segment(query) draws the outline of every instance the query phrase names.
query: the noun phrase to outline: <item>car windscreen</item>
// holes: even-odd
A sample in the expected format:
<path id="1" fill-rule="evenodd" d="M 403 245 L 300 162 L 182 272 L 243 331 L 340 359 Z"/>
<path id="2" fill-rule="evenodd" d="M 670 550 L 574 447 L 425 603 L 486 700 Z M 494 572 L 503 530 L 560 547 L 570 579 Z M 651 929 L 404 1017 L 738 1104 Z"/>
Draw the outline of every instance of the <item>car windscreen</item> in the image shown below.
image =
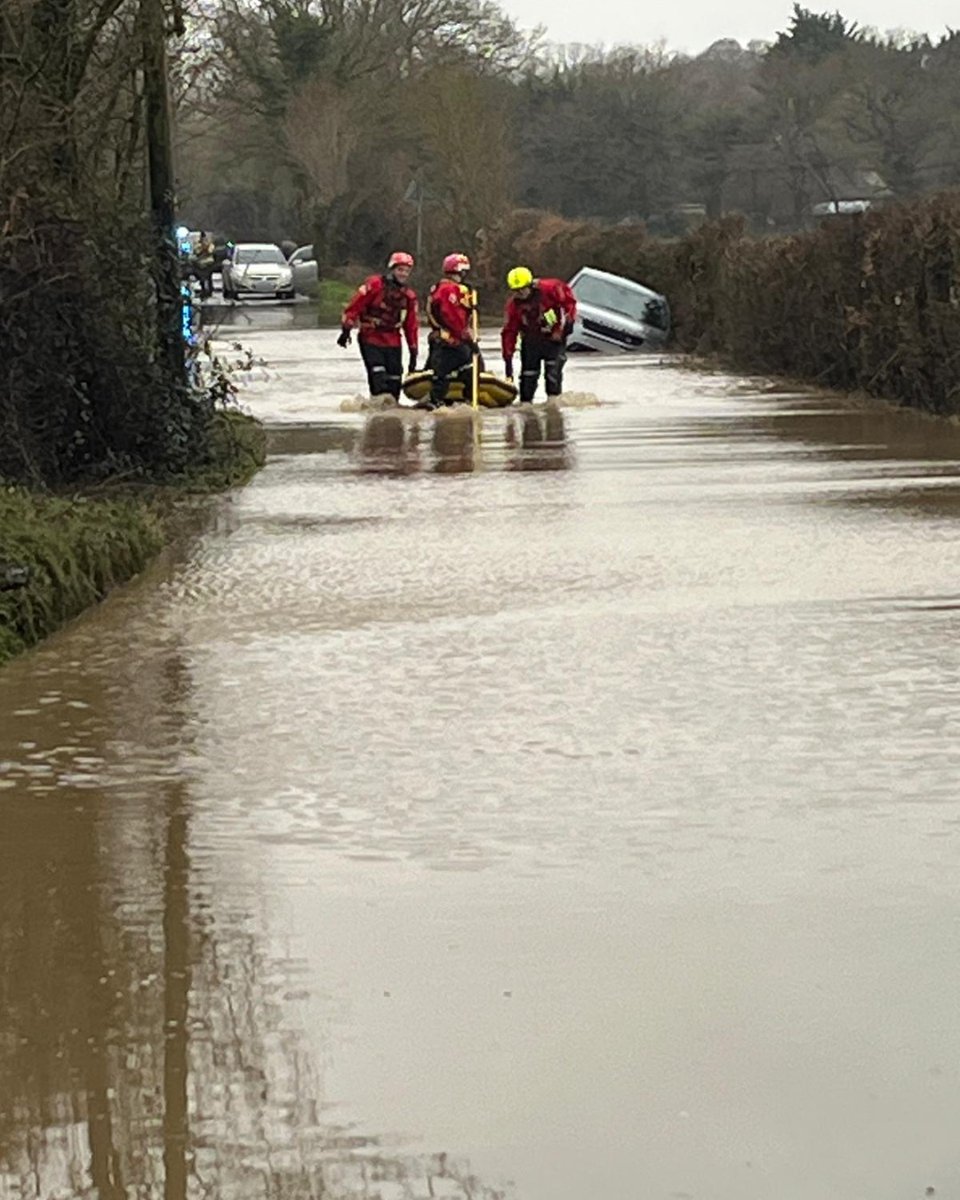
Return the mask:
<path id="1" fill-rule="evenodd" d="M 284 264 L 286 261 L 278 248 L 270 247 L 237 247 L 234 257 L 234 261 L 240 263 L 251 263 Z"/>
<path id="2" fill-rule="evenodd" d="M 576 281 L 573 289 L 579 302 L 619 313 L 636 321 L 648 323 L 659 329 L 667 329 L 668 315 L 664 301 L 613 281 L 588 275 L 584 275 Z"/>

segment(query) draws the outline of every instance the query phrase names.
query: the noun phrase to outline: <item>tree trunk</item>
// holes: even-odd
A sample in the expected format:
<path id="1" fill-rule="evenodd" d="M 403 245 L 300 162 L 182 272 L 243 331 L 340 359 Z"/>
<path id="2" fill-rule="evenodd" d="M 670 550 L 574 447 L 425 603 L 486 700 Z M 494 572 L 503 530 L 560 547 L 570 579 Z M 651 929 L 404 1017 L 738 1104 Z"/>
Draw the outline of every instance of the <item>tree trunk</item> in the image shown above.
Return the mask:
<path id="1" fill-rule="evenodd" d="M 182 332 L 182 302 L 179 258 L 175 234 L 175 191 L 167 66 L 166 33 L 162 0 L 141 0 L 140 13 L 143 44 L 143 92 L 145 112 L 149 189 L 155 251 L 154 273 L 158 299 L 158 336 L 161 355 L 173 384 L 182 384 L 185 380 L 185 350 Z"/>

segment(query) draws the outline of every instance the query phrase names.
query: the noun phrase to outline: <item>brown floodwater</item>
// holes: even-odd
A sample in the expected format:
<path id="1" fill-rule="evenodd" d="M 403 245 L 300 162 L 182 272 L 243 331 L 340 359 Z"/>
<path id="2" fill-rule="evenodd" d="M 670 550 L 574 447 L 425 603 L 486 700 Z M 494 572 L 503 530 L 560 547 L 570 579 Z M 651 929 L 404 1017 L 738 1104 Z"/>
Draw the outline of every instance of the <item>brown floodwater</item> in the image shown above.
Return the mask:
<path id="1" fill-rule="evenodd" d="M 362 379 L 355 353 L 270 308 L 231 332 L 261 360 L 243 374 L 243 403 L 272 426 L 271 462 L 250 486 L 213 505 L 204 524 L 132 584 L 0 674 L 0 1199 L 471 1197 L 475 1200 L 811 1200 L 960 1196 L 960 872 L 960 538 L 960 429 L 906 412 L 649 359 L 577 357 L 568 368 L 569 407 L 469 421 L 343 412 Z"/>

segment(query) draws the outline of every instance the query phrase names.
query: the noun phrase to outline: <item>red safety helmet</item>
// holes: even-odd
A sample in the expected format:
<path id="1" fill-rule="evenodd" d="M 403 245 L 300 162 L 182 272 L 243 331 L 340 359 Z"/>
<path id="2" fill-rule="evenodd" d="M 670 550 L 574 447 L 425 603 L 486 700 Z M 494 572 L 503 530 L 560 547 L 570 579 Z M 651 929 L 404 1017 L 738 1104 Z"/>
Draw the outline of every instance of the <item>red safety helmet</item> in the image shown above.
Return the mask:
<path id="1" fill-rule="evenodd" d="M 412 269 L 415 264 L 413 256 L 407 252 L 397 251 L 391 254 L 386 265 L 390 269 L 399 266 L 405 266 Z"/>
<path id="2" fill-rule="evenodd" d="M 470 261 L 466 255 L 459 253 L 453 253 L 447 255 L 443 260 L 442 268 L 444 273 L 462 273 L 471 269 Z"/>

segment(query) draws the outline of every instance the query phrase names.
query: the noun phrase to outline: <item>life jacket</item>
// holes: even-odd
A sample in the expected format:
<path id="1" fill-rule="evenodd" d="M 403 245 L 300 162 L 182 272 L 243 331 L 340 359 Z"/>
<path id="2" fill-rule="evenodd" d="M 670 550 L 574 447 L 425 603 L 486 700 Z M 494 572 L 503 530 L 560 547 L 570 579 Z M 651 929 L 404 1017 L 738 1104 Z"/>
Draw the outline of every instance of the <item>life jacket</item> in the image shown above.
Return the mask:
<path id="1" fill-rule="evenodd" d="M 550 278 L 536 280 L 527 297 L 511 296 L 506 305 L 504 325 L 501 334 L 502 348 L 505 357 L 512 357 L 519 335 L 532 341 L 562 341 L 567 330 L 576 318 L 576 298 L 566 281 Z"/>
<path id="2" fill-rule="evenodd" d="M 412 346 L 416 343 L 416 322 L 417 296 L 413 289 L 398 283 L 386 275 L 376 275 L 366 279 L 344 310 L 343 318 L 345 326 L 358 327 L 361 340 L 380 345 L 401 345 L 401 326 L 405 331 Z"/>
<path id="3" fill-rule="evenodd" d="M 430 329 L 430 340 L 457 345 L 471 340 L 471 321 L 473 310 L 473 298 L 472 289 L 447 277 L 434 284 L 428 294 L 426 310 Z"/>
<path id="4" fill-rule="evenodd" d="M 379 288 L 370 290 L 368 303 L 360 318 L 360 333 L 375 329 L 386 330 L 399 330 L 411 301 L 416 306 L 416 298 L 412 291 L 384 275 L 378 277 Z"/>

